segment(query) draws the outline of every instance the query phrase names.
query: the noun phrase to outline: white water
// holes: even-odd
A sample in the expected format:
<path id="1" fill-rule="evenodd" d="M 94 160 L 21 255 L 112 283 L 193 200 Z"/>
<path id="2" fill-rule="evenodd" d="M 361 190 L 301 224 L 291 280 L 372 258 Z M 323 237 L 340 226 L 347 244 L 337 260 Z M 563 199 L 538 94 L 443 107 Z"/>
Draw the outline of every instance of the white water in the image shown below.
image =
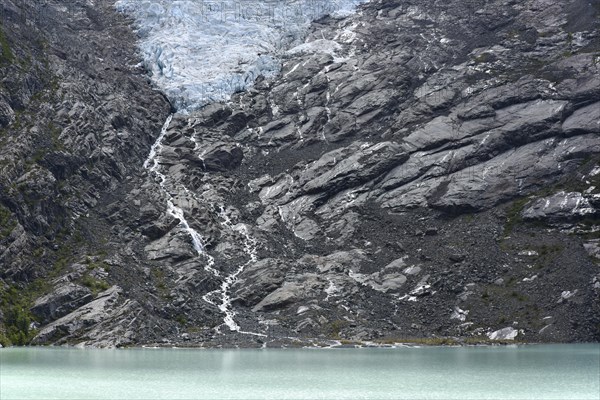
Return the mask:
<path id="1" fill-rule="evenodd" d="M 144 168 L 148 170 L 150 174 L 156 177 L 161 190 L 166 199 L 167 205 L 167 212 L 172 216 L 180 221 L 180 224 L 190 237 L 194 248 L 198 255 L 206 259 L 206 264 L 205 269 L 212 274 L 216 276 L 220 276 L 219 272 L 213 268 L 215 262 L 213 257 L 206 252 L 203 238 L 196 230 L 191 227 L 185 216 L 183 210 L 175 205 L 174 201 L 174 197 L 168 187 L 167 176 L 161 172 L 159 161 L 160 154 L 162 149 L 162 142 L 174 115 L 170 115 L 165 122 L 162 128 L 159 136 L 151 148 L 150 154 L 143 164 Z"/>
<path id="2" fill-rule="evenodd" d="M 177 186 L 169 181 L 167 176 L 161 171 L 159 159 L 163 147 L 162 143 L 173 117 L 171 114 L 165 122 L 159 135 L 143 165 L 156 179 L 167 203 L 167 212 L 172 216 L 180 221 L 180 225 L 190 237 L 194 248 L 198 256 L 206 260 L 205 270 L 215 276 L 222 279 L 221 288 L 203 295 L 203 300 L 212 305 L 216 306 L 224 315 L 223 324 L 227 326 L 229 330 L 251 335 L 266 336 L 260 333 L 242 331 L 240 327 L 235 321 L 235 313 L 232 308 L 229 290 L 245 267 L 257 261 L 257 241 L 249 233 L 248 227 L 244 224 L 234 225 L 224 207 L 220 206 L 218 216 L 223 227 L 236 234 L 243 236 L 243 249 L 249 260 L 240 266 L 231 274 L 224 276 L 215 268 L 215 260 L 206 250 L 204 239 L 201 234 L 192 227 L 186 218 L 183 209 L 177 206 L 171 188 Z M 196 195 L 180 183 L 180 190 L 197 200 Z M 198 144 L 193 135 L 192 140 L 196 145 L 195 150 L 199 151 Z M 215 328 L 219 332 L 220 327 Z"/>
<path id="3" fill-rule="evenodd" d="M 221 206 L 218 215 L 222 226 L 233 233 L 241 234 L 243 237 L 243 248 L 244 252 L 248 257 L 248 261 L 240 265 L 230 274 L 223 278 L 220 288 L 204 295 L 203 299 L 211 304 L 215 305 L 224 314 L 223 325 L 226 325 L 230 331 L 259 336 L 267 336 L 260 333 L 246 331 L 242 331 L 240 327 L 235 320 L 235 312 L 232 307 L 229 292 L 231 287 L 237 280 L 238 276 L 242 273 L 246 266 L 258 261 L 257 250 L 258 241 L 249 234 L 247 225 L 243 224 L 234 225 L 223 206 Z M 211 299 L 216 296 L 220 299 L 218 303 Z M 215 327 L 218 332 L 220 327 Z"/>
<path id="4" fill-rule="evenodd" d="M 162 148 L 162 142 L 174 115 L 170 115 L 166 121 L 162 128 L 161 133 L 152 147 L 149 155 L 144 163 L 144 167 L 155 177 L 166 200 L 168 213 L 179 220 L 181 226 L 190 237 L 194 248 L 198 256 L 204 258 L 206 262 L 205 270 L 216 277 L 221 278 L 221 273 L 214 268 L 215 262 L 214 258 L 206 251 L 204 240 L 200 233 L 192 228 L 185 216 L 183 209 L 175 205 L 174 201 L 174 197 L 169 188 L 170 182 L 168 182 L 167 176 L 161 172 L 159 160 Z M 247 263 L 240 267 L 232 274 L 223 278 L 222 284 L 220 289 L 206 294 L 202 297 L 206 302 L 215 306 L 224 314 L 224 324 L 232 331 L 241 331 L 239 326 L 234 319 L 235 314 L 232 310 L 229 289 L 243 269 L 244 266 L 251 262 L 256 261 L 256 242 L 248 235 L 246 227 L 244 225 L 243 230 L 246 240 L 252 245 L 245 245 L 244 248 L 250 255 L 250 259 Z M 225 220 L 224 224 L 227 226 L 232 226 L 231 222 L 222 208 L 221 217 Z M 182 189 L 185 193 L 193 195 L 194 194 L 182 185 Z M 219 300 L 212 300 L 216 295 Z"/>
<path id="5" fill-rule="evenodd" d="M 244 224 L 240 224 L 234 225 L 223 206 L 221 206 L 219 213 L 223 226 L 227 228 L 231 231 L 239 233 L 243 236 L 243 248 L 245 253 L 249 258 L 247 262 L 241 265 L 231 274 L 224 279 L 221 287 L 222 299 L 219 309 L 225 314 L 224 323 L 228 326 L 230 330 L 237 331 L 244 334 L 248 334 L 258 336 L 267 336 L 263 334 L 246 331 L 242 331 L 239 326 L 235 321 L 235 313 L 231 306 L 231 299 L 229 295 L 229 288 L 236 282 L 238 277 L 246 267 L 258 261 L 257 248 L 258 243 L 256 239 L 249 234 L 248 226 Z"/>
<path id="6" fill-rule="evenodd" d="M 117 9 L 135 18 L 141 42 L 140 47 L 146 68 L 151 72 L 154 83 L 164 91 L 179 112 L 187 113 L 212 102 L 228 100 L 233 93 L 243 90 L 252 85 L 258 76 L 273 77 L 280 71 L 280 58 L 285 50 L 300 43 L 311 22 L 326 15 L 341 16 L 351 13 L 357 5 L 368 0 L 274 0 L 252 1 L 226 0 L 213 1 L 195 0 L 116 0 Z M 156 178 L 167 204 L 167 212 L 180 221 L 180 226 L 189 236 L 198 257 L 205 258 L 205 270 L 222 281 L 220 288 L 203 296 L 203 300 L 219 309 L 224 314 L 223 323 L 231 331 L 247 334 L 265 336 L 260 333 L 242 331 L 235 319 L 236 314 L 231 305 L 230 289 L 247 266 L 257 261 L 257 240 L 251 236 L 248 226 L 233 223 L 222 205 L 210 205 L 216 212 L 221 224 L 230 234 L 240 237 L 247 260 L 225 276 L 215 266 L 215 259 L 206 251 L 204 239 L 189 223 L 182 208 L 176 205 L 176 195 L 182 192 L 197 199 L 194 193 L 179 182 L 172 181 L 162 172 L 159 160 L 163 142 L 173 115 L 167 119 L 144 164 L 149 173 Z M 325 52 L 333 52 L 339 44 L 324 40 L 298 46 L 291 54 L 306 47 L 322 46 Z M 193 135 L 196 153 L 202 161 L 205 151 Z"/>

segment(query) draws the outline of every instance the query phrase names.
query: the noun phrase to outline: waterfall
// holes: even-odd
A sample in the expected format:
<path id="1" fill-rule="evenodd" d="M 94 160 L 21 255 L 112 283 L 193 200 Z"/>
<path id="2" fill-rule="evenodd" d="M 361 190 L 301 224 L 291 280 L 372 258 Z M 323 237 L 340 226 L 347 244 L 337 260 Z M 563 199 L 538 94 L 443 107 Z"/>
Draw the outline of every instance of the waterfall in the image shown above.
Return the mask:
<path id="1" fill-rule="evenodd" d="M 203 300 L 216 307 L 224 314 L 223 323 L 231 331 L 260 336 L 266 336 L 259 333 L 242 331 L 240 327 L 235 321 L 235 313 L 232 308 L 229 290 L 243 271 L 245 267 L 258 260 L 256 239 L 250 236 L 247 225 L 241 224 L 234 225 L 227 213 L 224 206 L 220 206 L 218 213 L 222 226 L 243 236 L 243 249 L 249 260 L 242 264 L 229 275 L 223 276 L 215 267 L 215 259 L 207 252 L 204 240 L 200 233 L 193 228 L 186 218 L 183 209 L 177 206 L 174 201 L 174 196 L 169 181 L 166 175 L 161 171 L 159 159 L 163 145 L 163 141 L 174 115 L 172 113 L 166 120 L 157 139 L 151 148 L 149 155 L 143 165 L 156 180 L 166 201 L 168 214 L 179 220 L 180 225 L 190 238 L 198 257 L 204 258 L 206 262 L 205 270 L 222 281 L 220 288 L 204 295 Z M 180 184 L 182 191 L 195 197 L 195 195 L 184 186 Z M 192 137 L 196 151 L 199 147 L 197 141 Z"/>
<path id="2" fill-rule="evenodd" d="M 198 231 L 192 228 L 185 216 L 183 209 L 175 205 L 173 195 L 167 186 L 167 176 L 161 172 L 160 165 L 158 158 L 162 149 L 162 142 L 174 115 L 170 114 L 166 120 L 157 139 L 151 148 L 149 155 L 143 165 L 157 181 L 167 204 L 167 213 L 180 221 L 180 224 L 190 237 L 194 249 L 199 257 L 205 258 L 206 262 L 205 270 L 216 277 L 220 277 L 221 274 L 214 268 L 215 260 L 206 250 L 203 238 Z"/>

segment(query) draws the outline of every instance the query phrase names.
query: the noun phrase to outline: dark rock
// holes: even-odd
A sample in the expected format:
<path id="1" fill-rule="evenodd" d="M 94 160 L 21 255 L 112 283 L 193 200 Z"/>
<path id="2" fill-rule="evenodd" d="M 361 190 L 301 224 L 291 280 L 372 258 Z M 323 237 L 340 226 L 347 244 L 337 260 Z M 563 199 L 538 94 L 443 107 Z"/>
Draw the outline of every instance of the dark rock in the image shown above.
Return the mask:
<path id="1" fill-rule="evenodd" d="M 205 150 L 199 157 L 203 164 L 204 168 L 208 171 L 221 171 L 238 167 L 241 163 L 243 158 L 243 152 L 240 147 L 232 144 L 222 143 L 216 143 Z"/>
<path id="2" fill-rule="evenodd" d="M 283 284 L 286 270 L 280 261 L 272 259 L 263 259 L 253 265 L 246 267 L 233 288 L 234 291 L 233 302 L 247 307 L 253 307 Z"/>
<path id="3" fill-rule="evenodd" d="M 4 0 L 2 27 L 18 63 L 0 63 L 0 283 L 30 293 L 32 281 L 59 276 L 31 309 L 42 323 L 34 343 L 109 346 L 140 344 L 224 346 L 258 346 L 254 333 L 268 335 L 260 340 L 267 346 L 289 345 L 292 337 L 311 343 L 340 337 L 367 340 L 388 334 L 420 337 L 486 335 L 495 339 L 519 339 L 522 331 L 530 341 L 597 341 L 599 278 L 594 259 L 598 245 L 586 235 L 597 231 L 600 74 L 593 50 L 599 48 L 598 21 L 587 2 L 504 2 L 422 2 L 374 1 L 363 4 L 360 14 L 318 20 L 298 47 L 284 54 L 280 76 L 258 79 L 249 91 L 234 94 L 230 101 L 173 116 L 149 160 L 148 156 L 172 107 L 152 85 L 143 68 L 130 20 L 115 11 L 113 1 L 47 3 L 45 23 L 31 15 L 42 6 L 34 0 Z M 78 285 L 84 278 L 96 291 L 108 283 L 115 286 L 90 300 L 91 291 Z M 31 24 L 14 24 L 20 12 Z"/>
<path id="4" fill-rule="evenodd" d="M 71 283 L 57 287 L 55 291 L 36 300 L 30 311 L 38 318 L 41 323 L 47 323 L 55 320 L 73 311 L 83 305 L 91 301 L 93 297 L 91 292 L 88 288 Z"/>
<path id="5" fill-rule="evenodd" d="M 0 128 L 4 128 L 11 124 L 14 121 L 15 115 L 13 110 L 8 103 L 6 103 L 0 96 Z"/>
<path id="6" fill-rule="evenodd" d="M 458 263 L 462 262 L 466 259 L 466 255 L 462 254 L 451 254 L 449 257 L 450 260 L 456 263 Z"/>

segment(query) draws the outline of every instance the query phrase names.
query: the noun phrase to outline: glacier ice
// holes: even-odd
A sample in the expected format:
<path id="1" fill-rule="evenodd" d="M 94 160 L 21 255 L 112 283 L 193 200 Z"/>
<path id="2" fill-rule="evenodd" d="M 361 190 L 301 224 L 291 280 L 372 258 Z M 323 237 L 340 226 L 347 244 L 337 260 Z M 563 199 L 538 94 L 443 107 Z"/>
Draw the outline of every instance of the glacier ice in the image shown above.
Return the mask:
<path id="1" fill-rule="evenodd" d="M 212 102 L 228 100 L 231 95 L 252 85 L 258 76 L 272 77 L 280 71 L 280 58 L 286 50 L 300 43 L 311 22 L 326 15 L 343 16 L 350 14 L 356 6 L 365 0 L 132 0 L 117 0 L 115 4 L 118 10 L 135 18 L 144 63 L 158 87 L 164 91 L 176 109 L 181 112 L 190 111 Z"/>

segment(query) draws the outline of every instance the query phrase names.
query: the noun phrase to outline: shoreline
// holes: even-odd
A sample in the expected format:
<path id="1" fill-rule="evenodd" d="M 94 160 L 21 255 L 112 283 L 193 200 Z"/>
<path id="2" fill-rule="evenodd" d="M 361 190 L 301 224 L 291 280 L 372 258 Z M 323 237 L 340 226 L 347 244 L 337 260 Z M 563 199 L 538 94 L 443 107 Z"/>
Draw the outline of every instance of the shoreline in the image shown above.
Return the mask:
<path id="1" fill-rule="evenodd" d="M 175 343 L 152 343 L 130 346 L 90 346 L 78 344 L 19 346 L 0 346 L 0 350 L 15 348 L 57 348 L 84 350 L 154 350 L 170 349 L 179 350 L 314 350 L 337 349 L 389 349 L 412 348 L 425 348 L 494 347 L 536 346 L 543 345 L 579 345 L 600 344 L 600 342 L 549 342 L 505 341 L 492 340 L 484 341 L 453 341 L 447 340 L 442 343 L 413 339 L 404 339 L 400 341 L 389 342 L 367 341 L 325 340 L 312 342 L 308 341 L 304 342 L 295 341 L 288 344 L 269 345 L 269 342 L 259 346 L 243 345 L 211 345 L 207 346 L 203 343 L 182 345 Z"/>

